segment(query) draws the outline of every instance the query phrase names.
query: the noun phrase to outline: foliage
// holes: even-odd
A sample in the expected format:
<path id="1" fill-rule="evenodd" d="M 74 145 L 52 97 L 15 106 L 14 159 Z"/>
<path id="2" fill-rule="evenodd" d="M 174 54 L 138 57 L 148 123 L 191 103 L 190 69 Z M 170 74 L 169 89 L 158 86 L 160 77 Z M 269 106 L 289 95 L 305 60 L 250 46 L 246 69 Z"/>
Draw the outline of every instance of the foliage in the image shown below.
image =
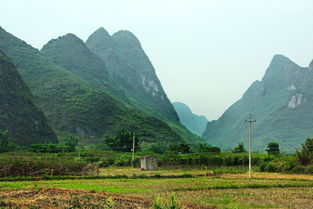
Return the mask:
<path id="1" fill-rule="evenodd" d="M 277 155 L 280 153 L 279 146 L 279 144 L 275 142 L 270 142 L 268 145 L 266 150 L 268 154 L 272 154 Z"/>
<path id="2" fill-rule="evenodd" d="M 236 147 L 231 151 L 234 153 L 239 153 L 246 152 L 246 148 L 245 150 L 243 143 L 239 143 L 237 147 Z"/>
<path id="3" fill-rule="evenodd" d="M 159 154 L 163 154 L 169 150 L 169 146 L 164 143 L 160 143 L 160 142 L 158 143 L 152 143 L 145 145 L 146 146 L 140 145 L 142 146 L 142 150 L 143 150 L 149 153 L 146 154 L 152 154 L 148 152 L 150 152 Z"/>
<path id="4" fill-rule="evenodd" d="M 211 147 L 210 147 L 208 151 L 212 153 L 218 154 L 221 153 L 221 149 L 219 147 L 213 146 Z"/>
<path id="5" fill-rule="evenodd" d="M 301 165 L 305 165 L 312 164 L 313 162 L 313 138 L 307 138 L 304 144 L 302 144 L 302 150 L 299 152 L 298 150 L 296 154 L 297 158 Z"/>
<path id="6" fill-rule="evenodd" d="M 32 94 L 29 88 L 24 82 L 16 68 L 9 58 L 1 52 L 1 46 L 4 42 L 1 36 L 1 27 L 0 29 L 0 70 L 1 74 L 0 85 L 1 92 L 0 109 L 0 130 L 8 130 L 12 138 L 17 145 L 29 145 L 33 143 L 53 142 L 57 142 L 56 136 L 53 130 L 48 125 L 46 118 L 41 110 L 36 105 Z"/>
<path id="7" fill-rule="evenodd" d="M 78 138 L 73 137 L 75 136 L 70 136 L 67 138 L 65 138 L 65 147 L 68 147 L 68 151 L 70 152 L 74 152 L 76 149 L 77 144 L 78 146 Z"/>
<path id="8" fill-rule="evenodd" d="M 58 65 L 49 58 L 34 48 L 0 28 L 0 50 L 3 50 L 17 67 L 27 85 L 30 87 L 35 99 L 36 104 L 41 108 L 47 117 L 48 121 L 57 133 L 60 138 L 69 134 L 85 138 L 100 139 L 104 134 L 111 135 L 123 129 L 128 132 L 133 131 L 140 137 L 141 142 L 147 142 L 151 143 L 158 142 L 183 142 L 182 135 L 172 128 L 165 122 L 149 114 L 145 114 L 138 111 L 134 108 L 109 95 L 104 89 L 98 88 L 79 78 L 69 70 Z M 33 140 L 30 144 L 34 143 Z"/>
<path id="9" fill-rule="evenodd" d="M 50 176 L 57 175 L 81 175 L 94 174 L 98 172 L 98 168 L 96 165 L 80 160 L 61 158 L 54 157 L 50 156 L 42 157 L 23 158 L 19 157 L 8 157 L 4 156 L 0 158 L 0 177 L 15 176 L 35 176 L 52 175 Z"/>
<path id="10" fill-rule="evenodd" d="M 9 135 L 9 134 L 8 130 L 2 130 L 4 131 L 0 131 L 0 153 L 6 152 L 13 151 L 17 149 L 17 145 L 14 143 Z"/>
<path id="11" fill-rule="evenodd" d="M 181 144 L 176 144 L 170 145 L 169 149 L 171 152 L 184 154 L 192 152 L 191 151 L 191 149 L 189 145 L 185 143 L 179 143 Z"/>
<path id="12" fill-rule="evenodd" d="M 104 140 L 105 142 L 112 150 L 122 152 L 130 152 L 132 151 L 133 143 L 133 138 L 135 141 L 135 150 L 137 151 L 140 149 L 138 145 L 139 144 L 138 139 L 134 134 L 133 132 L 127 132 L 123 130 L 121 131 L 119 131 L 114 137 L 107 135 L 105 135 Z"/>
<path id="13" fill-rule="evenodd" d="M 313 138 L 306 138 L 305 142 L 306 143 L 302 145 L 302 149 L 305 151 L 308 151 L 313 152 Z"/>
<path id="14" fill-rule="evenodd" d="M 152 204 L 152 208 L 155 209 L 180 209 L 181 207 L 178 202 L 177 203 L 176 197 L 174 193 L 171 193 L 168 200 L 165 199 L 158 195 L 155 199 Z"/>
<path id="15" fill-rule="evenodd" d="M 50 143 L 46 143 L 48 144 L 33 144 L 28 148 L 31 152 L 40 153 L 56 153 L 67 152 L 71 152 L 75 151 L 75 148 L 71 147 L 73 146 L 57 144 Z"/>

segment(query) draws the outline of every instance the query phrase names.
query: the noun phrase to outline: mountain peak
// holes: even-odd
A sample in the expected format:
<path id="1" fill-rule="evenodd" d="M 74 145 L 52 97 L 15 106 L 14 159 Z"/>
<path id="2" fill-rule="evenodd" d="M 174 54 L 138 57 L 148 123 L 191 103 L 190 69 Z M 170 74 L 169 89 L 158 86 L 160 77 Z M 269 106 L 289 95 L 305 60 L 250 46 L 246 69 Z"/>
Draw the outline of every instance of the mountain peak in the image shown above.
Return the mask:
<path id="1" fill-rule="evenodd" d="M 275 54 L 272 59 L 271 62 L 271 64 L 282 63 L 288 63 L 292 61 L 287 57 L 283 55 L 279 54 Z"/>
<path id="2" fill-rule="evenodd" d="M 66 35 L 58 37 L 61 38 L 75 39 L 79 39 L 75 34 L 71 33 L 67 33 Z"/>
<path id="3" fill-rule="evenodd" d="M 48 43 L 43 46 L 41 50 L 44 51 L 48 48 L 52 47 L 59 47 L 65 45 L 77 45 L 85 47 L 85 45 L 83 41 L 78 37 L 75 34 L 69 33 L 63 36 L 59 36 L 58 38 L 50 40 Z"/>
<path id="4" fill-rule="evenodd" d="M 120 30 L 112 35 L 112 39 L 120 45 L 126 47 L 134 47 L 141 48 L 141 46 L 140 42 L 136 36 L 131 32 L 127 30 Z"/>
<path id="5" fill-rule="evenodd" d="M 106 31 L 108 30 L 106 30 L 102 27 L 98 28 L 94 33 L 90 34 L 93 35 L 104 37 L 110 37 L 110 34 Z"/>
<path id="6" fill-rule="evenodd" d="M 267 69 L 265 74 L 262 80 L 268 80 L 268 79 L 272 80 L 273 77 L 281 77 L 282 79 L 282 75 L 286 75 L 296 71 L 297 70 L 302 68 L 287 57 L 283 55 L 277 54 L 273 56 L 273 57 L 268 68 Z"/>
<path id="7" fill-rule="evenodd" d="M 313 70 L 313 60 L 312 60 L 309 66 L 309 70 Z"/>
<path id="8" fill-rule="evenodd" d="M 108 32 L 102 27 L 101 27 L 98 29 L 90 35 L 86 41 L 86 44 L 87 46 L 92 48 L 102 46 L 99 48 L 103 48 L 112 47 L 112 39 Z"/>

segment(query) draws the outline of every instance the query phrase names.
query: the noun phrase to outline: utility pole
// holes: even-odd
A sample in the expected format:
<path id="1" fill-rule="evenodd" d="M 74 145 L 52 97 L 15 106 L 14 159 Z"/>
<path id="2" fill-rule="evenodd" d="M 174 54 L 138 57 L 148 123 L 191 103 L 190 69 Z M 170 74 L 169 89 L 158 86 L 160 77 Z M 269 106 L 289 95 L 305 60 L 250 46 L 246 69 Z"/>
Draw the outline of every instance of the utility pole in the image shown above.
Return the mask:
<path id="1" fill-rule="evenodd" d="M 135 151 L 135 135 L 133 132 L 133 140 L 132 153 L 132 162 L 131 160 L 132 169 L 134 167 L 134 163 Z"/>
<path id="2" fill-rule="evenodd" d="M 252 127 L 252 123 L 255 122 L 256 122 L 256 120 L 252 120 L 252 116 L 250 112 L 249 117 L 249 118 L 244 121 L 249 123 L 248 140 L 249 138 L 249 180 L 251 177 L 251 141 Z"/>

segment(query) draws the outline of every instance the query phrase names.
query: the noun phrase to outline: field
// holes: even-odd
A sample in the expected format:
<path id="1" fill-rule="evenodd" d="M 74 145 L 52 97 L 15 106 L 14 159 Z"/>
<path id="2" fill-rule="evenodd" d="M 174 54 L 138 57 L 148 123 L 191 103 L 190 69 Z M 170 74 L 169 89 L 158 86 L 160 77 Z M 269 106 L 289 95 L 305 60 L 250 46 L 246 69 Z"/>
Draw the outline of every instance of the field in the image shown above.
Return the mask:
<path id="1" fill-rule="evenodd" d="M 272 173 L 254 173 L 252 179 L 248 179 L 246 173 L 237 173 L 217 174 L 207 170 L 186 170 L 178 169 L 172 170 L 168 169 L 151 172 L 145 172 L 130 168 L 109 168 L 101 170 L 101 175 L 104 179 L 85 179 L 53 180 L 25 181 L 0 181 L 0 207 L 15 208 L 15 207 L 24 208 L 150 208 L 153 201 L 159 196 L 166 200 L 172 195 L 175 195 L 179 204 L 185 208 L 280 208 L 312 208 L 313 204 L 313 176 L 307 175 L 292 175 Z"/>

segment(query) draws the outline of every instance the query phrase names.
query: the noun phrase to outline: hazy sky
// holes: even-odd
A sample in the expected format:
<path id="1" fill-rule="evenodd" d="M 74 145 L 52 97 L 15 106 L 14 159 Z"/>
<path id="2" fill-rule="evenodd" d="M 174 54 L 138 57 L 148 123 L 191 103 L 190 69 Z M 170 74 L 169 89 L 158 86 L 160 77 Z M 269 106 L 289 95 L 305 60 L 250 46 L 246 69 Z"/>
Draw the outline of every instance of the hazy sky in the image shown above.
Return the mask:
<path id="1" fill-rule="evenodd" d="M 307 66 L 313 58 L 313 0 L 307 0 L 112 0 L 108 1 L 104 0 L 1 0 L 0 13 L 0 24 L 4 29 L 39 49 L 49 40 L 70 32 L 75 34 L 85 41 L 89 35 L 99 27 L 104 27 L 111 34 L 122 29 L 130 30 L 137 36 L 156 69 L 157 74 L 169 98 L 173 101 L 181 101 L 190 106 L 195 113 L 205 115 L 209 120 L 216 119 L 232 104 L 240 98 L 253 81 L 261 79 L 271 59 L 274 54 L 283 54 L 302 66 Z"/>

